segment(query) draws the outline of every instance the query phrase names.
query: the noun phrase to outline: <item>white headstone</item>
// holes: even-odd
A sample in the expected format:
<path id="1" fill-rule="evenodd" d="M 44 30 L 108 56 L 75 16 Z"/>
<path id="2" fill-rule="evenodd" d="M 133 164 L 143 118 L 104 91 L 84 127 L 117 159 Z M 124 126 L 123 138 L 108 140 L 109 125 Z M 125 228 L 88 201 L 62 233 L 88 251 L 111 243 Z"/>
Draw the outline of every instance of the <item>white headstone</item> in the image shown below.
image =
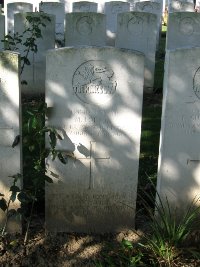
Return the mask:
<path id="1" fill-rule="evenodd" d="M 166 39 L 166 49 L 173 49 L 187 47 L 193 47 L 197 46 L 198 47 L 200 43 L 200 34 L 199 29 L 200 19 L 200 15 L 199 13 L 191 12 L 175 12 L 169 14 L 168 23 L 168 29 Z"/>
<path id="2" fill-rule="evenodd" d="M 42 20 L 46 26 L 41 28 L 43 37 L 38 39 L 37 43 L 36 41 L 38 52 L 35 54 L 31 51 L 28 58 L 31 64 L 28 66 L 26 65 L 22 74 L 21 78 L 27 82 L 27 85 L 23 83 L 22 89 L 22 93 L 29 94 L 43 94 L 45 89 L 45 81 L 46 59 L 46 50 L 55 48 L 55 16 L 49 14 L 37 12 L 38 13 L 21 13 L 15 14 L 15 32 L 22 33 L 28 26 L 29 28 L 28 22 L 26 18 L 27 16 L 31 16 L 35 17 L 43 15 L 42 14 L 49 17 L 51 21 Z M 21 46 L 19 51 L 24 55 L 25 53 Z M 30 37 L 27 32 L 26 37 L 23 33 L 24 39 L 25 41 L 27 37 Z"/>
<path id="3" fill-rule="evenodd" d="M 169 13 L 172 12 L 183 12 L 185 11 L 190 12 L 194 12 L 194 3 L 192 2 L 183 1 L 175 0 L 171 0 L 169 4 L 169 10 L 168 8 Z"/>
<path id="4" fill-rule="evenodd" d="M 126 12 L 118 15 L 118 27 L 116 39 L 116 47 L 130 49 L 139 51 L 145 54 L 145 61 L 144 86 L 147 91 L 152 91 L 154 83 L 155 56 L 156 49 L 157 27 L 157 18 L 155 14 L 148 13 L 144 12 Z"/>
<path id="5" fill-rule="evenodd" d="M 9 177 L 18 174 L 22 174 L 21 155 L 21 146 L 19 143 L 16 147 L 12 147 L 13 142 L 16 136 L 21 135 L 20 96 L 19 71 L 20 71 L 19 60 L 19 55 L 20 54 L 8 51 L 3 51 L 5 52 L 0 52 L 0 115 L 0 168 L 1 177 L 0 188 L 0 193 L 4 194 L 4 198 L 8 203 L 11 192 L 9 190 L 11 185 L 13 185 L 13 178 Z M 8 221 L 8 225 L 7 232 L 21 232 L 21 224 L 19 218 L 15 218 L 11 217 Z M 0 227 L 4 226 L 5 218 L 5 214 L 0 208 Z M 20 204 L 18 200 L 10 203 L 10 209 L 16 209 L 20 208 Z M 20 183 L 15 184 L 20 188 Z"/>
<path id="6" fill-rule="evenodd" d="M 73 7 L 72 11 L 75 12 L 97 12 L 98 6 L 98 4 L 93 2 L 83 1 L 79 1 L 81 2 L 75 2 L 73 3 Z"/>
<path id="7" fill-rule="evenodd" d="M 194 198 L 200 196 L 200 153 L 198 143 L 199 145 L 200 123 L 200 48 L 184 48 L 186 49 L 168 50 L 166 53 L 165 74 L 162 119 L 159 160 L 158 175 L 158 180 L 157 191 L 164 200 L 166 195 L 169 202 L 178 207 L 177 212 L 182 212 L 185 207 L 193 201 Z"/>
<path id="8" fill-rule="evenodd" d="M 159 44 L 159 39 L 161 31 L 162 23 L 162 6 L 161 4 L 157 2 L 147 1 L 143 1 L 141 2 L 137 2 L 135 5 L 135 11 L 138 11 L 151 13 L 156 15 L 157 17 L 157 49 Z"/>
<path id="9" fill-rule="evenodd" d="M 104 46 L 106 43 L 106 19 L 104 14 L 91 12 L 85 13 L 87 12 L 77 12 L 75 13 L 70 13 L 66 14 L 66 18 L 65 23 L 66 23 L 65 36 L 65 46 L 87 45 L 98 46 Z"/>
<path id="10" fill-rule="evenodd" d="M 110 45 L 114 46 L 115 44 L 115 40 L 117 29 L 117 15 L 120 13 L 130 11 L 130 3 L 119 1 L 111 1 L 105 3 L 106 24 L 107 42 L 108 45 Z"/>
<path id="11" fill-rule="evenodd" d="M 4 15 L 0 15 L 0 50 L 1 50 L 4 48 L 4 44 L 5 43 L 1 42 L 4 38 L 5 34 L 5 16 Z"/>
<path id="12" fill-rule="evenodd" d="M 68 162 L 65 166 L 58 160 L 53 161 L 49 158 L 47 162 L 49 176 L 53 179 L 55 183 L 46 185 L 46 224 L 47 230 L 55 232 L 94 232 L 98 233 L 119 231 L 134 228 L 136 195 L 137 189 L 139 152 L 140 148 L 141 120 L 142 105 L 143 83 L 144 59 L 142 54 L 123 49 L 107 47 L 96 48 L 82 47 L 78 48 L 63 48 L 53 51 L 49 51 L 47 55 L 46 94 L 46 101 L 51 113 L 48 119 L 48 124 L 59 130 L 64 139 L 58 142 L 56 149 L 63 152 L 65 158 L 69 154 L 74 154 L 74 158 L 68 158 Z"/>
<path id="13" fill-rule="evenodd" d="M 29 3 L 19 2 L 15 2 L 17 3 L 8 3 L 7 6 L 7 33 L 11 32 L 9 33 L 13 34 L 14 32 L 14 14 L 19 13 L 32 12 L 33 10 L 33 5 Z"/>
<path id="14" fill-rule="evenodd" d="M 64 5 L 63 3 L 53 2 L 41 2 L 39 6 L 39 10 L 46 13 L 50 14 L 55 15 L 56 19 L 56 25 L 55 32 L 56 36 L 55 36 L 57 44 L 58 48 L 59 47 L 63 44 L 64 44 L 64 26 L 65 14 Z"/>

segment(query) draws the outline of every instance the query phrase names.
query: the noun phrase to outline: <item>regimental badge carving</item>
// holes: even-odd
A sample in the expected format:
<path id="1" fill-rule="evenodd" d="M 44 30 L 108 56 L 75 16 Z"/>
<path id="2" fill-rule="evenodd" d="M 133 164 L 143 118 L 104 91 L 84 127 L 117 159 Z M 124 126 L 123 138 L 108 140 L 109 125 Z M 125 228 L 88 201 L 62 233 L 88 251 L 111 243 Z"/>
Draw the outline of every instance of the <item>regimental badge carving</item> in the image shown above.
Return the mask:
<path id="1" fill-rule="evenodd" d="M 110 100 L 116 92 L 117 84 L 114 72 L 111 68 L 105 61 L 99 60 L 91 60 L 83 63 L 78 67 L 74 73 L 72 81 L 73 89 L 74 93 L 79 99 L 81 101 L 88 104 L 93 104 L 102 105 L 106 102 Z"/>
<path id="2" fill-rule="evenodd" d="M 76 24 L 76 28 L 77 30 L 80 34 L 81 35 L 90 35 L 92 32 L 93 19 L 91 17 L 87 16 L 84 16 L 79 19 L 78 20 Z"/>
<path id="3" fill-rule="evenodd" d="M 141 17 L 137 16 L 133 16 L 128 22 L 127 24 L 127 28 L 130 34 L 141 35 L 143 31 L 143 19 Z"/>
<path id="4" fill-rule="evenodd" d="M 195 73 L 193 80 L 193 88 L 194 92 L 198 99 L 199 98 L 200 100 L 200 66 Z"/>
<path id="5" fill-rule="evenodd" d="M 184 18 L 180 20 L 179 27 L 181 33 L 185 35 L 189 35 L 193 34 L 194 30 L 194 22 L 192 18 L 188 17 L 186 18 Z"/>

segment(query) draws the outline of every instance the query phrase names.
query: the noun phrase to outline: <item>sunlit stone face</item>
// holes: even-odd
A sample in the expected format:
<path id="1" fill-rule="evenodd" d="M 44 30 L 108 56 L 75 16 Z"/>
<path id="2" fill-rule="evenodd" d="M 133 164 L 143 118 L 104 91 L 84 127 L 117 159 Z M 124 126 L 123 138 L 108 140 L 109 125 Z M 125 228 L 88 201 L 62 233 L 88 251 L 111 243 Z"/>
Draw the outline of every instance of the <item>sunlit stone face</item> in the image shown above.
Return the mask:
<path id="1" fill-rule="evenodd" d="M 98 48 L 80 47 L 78 48 L 65 48 L 55 51 L 49 52 L 47 56 L 47 63 L 46 100 L 51 110 L 47 124 L 54 126 L 58 129 L 63 139 L 58 141 L 56 149 L 61 150 L 65 158 L 68 158 L 68 164 L 63 165 L 57 160 L 53 161 L 49 158 L 47 159 L 48 175 L 54 180 L 55 184 L 46 186 L 46 221 L 48 229 L 52 231 L 105 232 L 113 232 L 134 227 L 134 216 L 137 186 L 137 180 L 140 140 L 143 84 L 144 59 L 141 53 L 106 47 Z M 73 154 L 73 159 L 67 156 Z M 132 208 L 128 209 L 129 203 Z M 119 204 L 126 203 L 126 205 Z"/>

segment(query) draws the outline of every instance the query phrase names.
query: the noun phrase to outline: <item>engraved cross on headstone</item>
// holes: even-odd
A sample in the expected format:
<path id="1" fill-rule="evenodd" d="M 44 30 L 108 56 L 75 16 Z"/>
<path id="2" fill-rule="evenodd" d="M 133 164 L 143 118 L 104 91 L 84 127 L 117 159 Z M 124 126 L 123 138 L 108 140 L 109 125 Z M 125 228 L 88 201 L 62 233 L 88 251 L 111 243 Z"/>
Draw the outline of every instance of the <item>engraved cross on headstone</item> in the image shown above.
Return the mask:
<path id="1" fill-rule="evenodd" d="M 80 160 L 85 160 L 89 161 L 90 166 L 89 171 L 89 189 L 93 189 L 94 187 L 94 175 L 93 171 L 97 160 L 106 160 L 111 158 L 109 157 L 102 157 L 96 156 L 96 142 L 94 141 L 90 141 L 90 144 L 89 157 L 80 158 L 76 158 Z"/>

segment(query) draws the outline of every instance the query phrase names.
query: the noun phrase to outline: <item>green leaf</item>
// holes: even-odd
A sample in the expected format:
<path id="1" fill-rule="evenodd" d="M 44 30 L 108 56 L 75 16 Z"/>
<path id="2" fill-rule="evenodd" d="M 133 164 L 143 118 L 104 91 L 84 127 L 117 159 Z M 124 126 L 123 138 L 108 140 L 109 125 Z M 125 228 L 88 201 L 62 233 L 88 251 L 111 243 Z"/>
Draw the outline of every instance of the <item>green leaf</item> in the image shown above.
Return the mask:
<path id="1" fill-rule="evenodd" d="M 5 212 L 7 208 L 7 203 L 5 199 L 3 198 L 1 199 L 0 200 L 0 208 Z"/>
<path id="2" fill-rule="evenodd" d="M 55 148 L 56 144 L 56 134 L 52 131 L 51 130 L 50 135 L 49 133 L 51 147 Z"/>
<path id="3" fill-rule="evenodd" d="M 10 191 L 15 192 L 20 192 L 20 188 L 17 186 L 14 185 L 10 187 Z"/>
<path id="4" fill-rule="evenodd" d="M 123 241 L 121 242 L 123 246 L 124 247 L 129 249 L 133 249 L 133 245 L 132 242 L 129 241 L 124 239 L 125 240 L 121 240 Z"/>
<path id="5" fill-rule="evenodd" d="M 22 85 L 27 85 L 28 84 L 27 81 L 23 80 L 21 82 Z"/>
<path id="6" fill-rule="evenodd" d="M 25 203 L 29 202 L 30 201 L 30 197 L 27 195 L 28 194 L 23 191 L 21 191 L 18 195 L 17 197 L 20 202 Z"/>
<path id="7" fill-rule="evenodd" d="M 24 59 L 23 59 L 25 64 L 28 65 L 30 65 L 30 62 L 28 58 L 24 57 Z"/>
<path id="8" fill-rule="evenodd" d="M 35 145 L 31 145 L 28 147 L 30 152 L 33 152 L 35 149 Z"/>

